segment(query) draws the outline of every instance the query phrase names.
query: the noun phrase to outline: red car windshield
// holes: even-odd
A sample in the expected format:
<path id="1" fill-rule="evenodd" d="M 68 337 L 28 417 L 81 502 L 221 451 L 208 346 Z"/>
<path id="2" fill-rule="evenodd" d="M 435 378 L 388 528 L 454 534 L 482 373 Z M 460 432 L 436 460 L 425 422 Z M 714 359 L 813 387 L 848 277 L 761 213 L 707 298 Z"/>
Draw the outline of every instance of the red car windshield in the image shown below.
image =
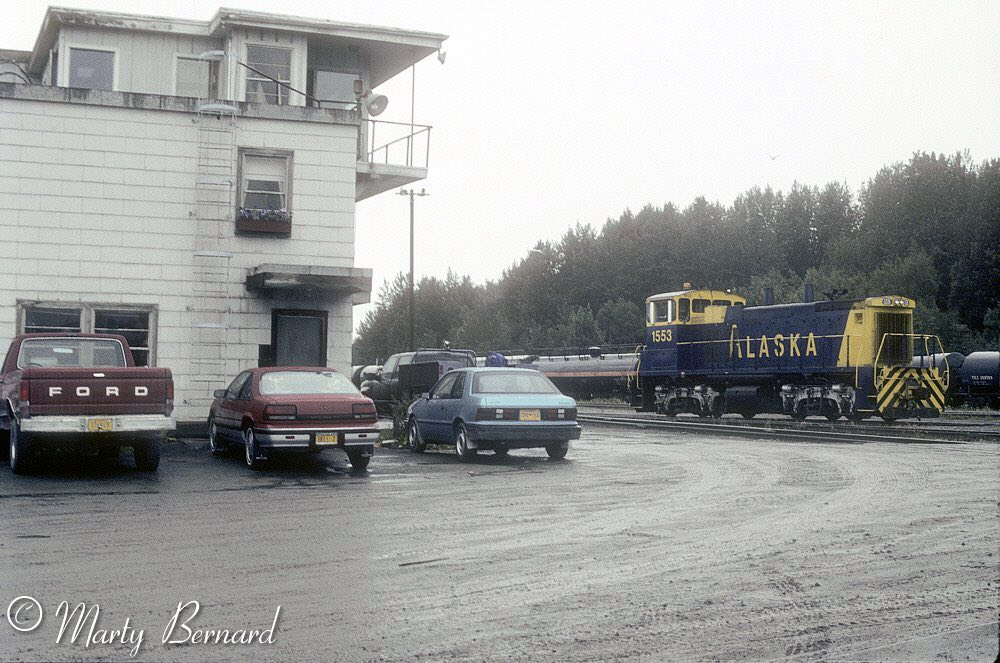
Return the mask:
<path id="1" fill-rule="evenodd" d="M 261 395 L 313 395 L 330 394 L 351 395 L 360 393 L 347 377 L 334 371 L 275 371 L 262 374 L 260 378 L 259 388 Z"/>
<path id="2" fill-rule="evenodd" d="M 533 371 L 524 372 L 485 372 L 475 374 L 473 382 L 472 392 L 479 394 L 541 394 L 560 393 L 553 383 L 543 374 Z"/>

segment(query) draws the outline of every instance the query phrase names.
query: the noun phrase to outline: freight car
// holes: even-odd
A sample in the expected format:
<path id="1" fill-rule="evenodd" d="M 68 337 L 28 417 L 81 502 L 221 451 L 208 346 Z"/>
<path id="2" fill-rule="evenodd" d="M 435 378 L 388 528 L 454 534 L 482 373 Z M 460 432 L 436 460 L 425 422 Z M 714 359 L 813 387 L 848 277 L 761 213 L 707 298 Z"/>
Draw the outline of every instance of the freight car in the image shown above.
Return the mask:
<path id="1" fill-rule="evenodd" d="M 1000 352 L 992 351 L 981 351 L 971 353 L 965 357 L 958 372 L 959 377 L 957 388 L 949 392 L 949 397 L 953 399 L 956 405 L 964 404 L 973 407 L 983 407 L 1000 408 Z"/>
<path id="2" fill-rule="evenodd" d="M 944 394 L 951 376 L 947 365 L 911 366 L 915 346 L 923 356 L 943 352 L 937 337 L 912 332 L 914 300 L 901 296 L 868 297 L 864 299 L 755 306 L 747 306 L 745 298 L 726 291 L 687 289 L 654 295 L 646 299 L 645 345 L 641 351 L 632 396 L 638 409 L 672 415 L 686 411 L 709 417 L 732 411 L 749 418 L 761 413 L 783 413 L 798 419 L 821 414 L 832 420 L 844 416 L 857 420 L 874 414 L 887 419 L 937 416 L 944 407 Z"/>
<path id="3" fill-rule="evenodd" d="M 605 354 L 595 347 L 590 352 L 575 355 L 547 356 L 538 357 L 529 362 L 518 363 L 519 366 L 536 369 L 543 373 L 565 394 L 578 399 L 628 397 L 630 375 L 634 375 L 638 364 L 638 353 L 634 352 Z"/>

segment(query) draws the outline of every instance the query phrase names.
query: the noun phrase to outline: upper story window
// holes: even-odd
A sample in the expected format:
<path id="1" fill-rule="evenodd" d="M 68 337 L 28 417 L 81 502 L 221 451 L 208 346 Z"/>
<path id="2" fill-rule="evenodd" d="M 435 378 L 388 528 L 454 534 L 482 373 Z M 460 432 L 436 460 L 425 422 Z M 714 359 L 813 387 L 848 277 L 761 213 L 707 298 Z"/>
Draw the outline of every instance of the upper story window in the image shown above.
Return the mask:
<path id="1" fill-rule="evenodd" d="M 289 91 L 287 85 L 291 85 L 291 68 L 292 50 L 288 48 L 248 45 L 247 50 L 246 65 L 262 73 L 255 72 L 250 69 L 245 69 L 246 79 L 246 101 L 255 103 L 287 104 Z M 280 86 L 275 80 L 285 84 Z"/>
<path id="2" fill-rule="evenodd" d="M 308 82 L 307 93 L 316 100 L 312 104 L 328 108 L 350 110 L 356 107 L 356 97 L 362 78 L 360 73 L 344 73 L 318 69 L 310 72 L 310 76 Z"/>
<path id="3" fill-rule="evenodd" d="M 240 149 L 240 163 L 239 194 L 240 206 L 237 217 L 237 230 L 252 232 L 266 232 L 284 234 L 289 234 L 291 230 L 291 211 L 292 153 L 283 151 Z"/>
<path id="4" fill-rule="evenodd" d="M 214 61 L 201 60 L 193 57 L 178 56 L 176 63 L 175 88 L 175 96 L 206 98 L 212 98 L 216 96 L 215 91 L 217 86 L 218 62 Z"/>
<path id="5" fill-rule="evenodd" d="M 86 48 L 70 47 L 68 87 L 107 90 L 113 90 L 115 86 L 115 65 L 116 55 L 115 51 Z"/>

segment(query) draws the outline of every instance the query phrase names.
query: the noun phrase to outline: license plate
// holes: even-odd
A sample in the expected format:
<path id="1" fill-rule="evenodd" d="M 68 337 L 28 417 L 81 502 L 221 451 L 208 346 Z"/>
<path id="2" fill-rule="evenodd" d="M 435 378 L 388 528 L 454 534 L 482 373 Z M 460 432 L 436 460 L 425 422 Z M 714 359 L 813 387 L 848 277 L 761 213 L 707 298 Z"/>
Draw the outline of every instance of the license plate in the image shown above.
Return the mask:
<path id="1" fill-rule="evenodd" d="M 317 433 L 316 436 L 316 444 L 338 444 L 338 433 Z"/>
<path id="2" fill-rule="evenodd" d="M 540 413 L 540 409 L 521 409 L 519 419 L 522 421 L 541 421 Z"/>
<path id="3" fill-rule="evenodd" d="M 113 418 L 107 417 L 93 417 L 87 419 L 87 430 L 90 432 L 108 432 L 113 430 Z"/>

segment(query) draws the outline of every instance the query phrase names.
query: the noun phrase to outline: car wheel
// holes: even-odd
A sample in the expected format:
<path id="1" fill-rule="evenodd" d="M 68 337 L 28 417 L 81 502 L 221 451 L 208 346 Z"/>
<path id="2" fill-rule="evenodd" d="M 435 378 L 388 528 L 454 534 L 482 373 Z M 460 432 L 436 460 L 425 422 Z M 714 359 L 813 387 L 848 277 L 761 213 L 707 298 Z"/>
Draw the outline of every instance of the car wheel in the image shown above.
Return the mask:
<path id="1" fill-rule="evenodd" d="M 211 453 L 217 456 L 222 455 L 228 450 L 226 444 L 219 439 L 217 425 L 213 418 L 209 420 L 208 432 L 209 446 Z"/>
<path id="2" fill-rule="evenodd" d="M 362 449 L 348 449 L 346 452 L 353 469 L 357 471 L 361 471 L 366 469 L 370 460 L 370 455 L 363 455 Z"/>
<path id="3" fill-rule="evenodd" d="M 494 446 L 494 452 L 496 456 L 501 457 L 505 457 L 509 454 L 509 449 L 506 445 L 502 444 L 498 444 Z"/>
<path id="4" fill-rule="evenodd" d="M 259 450 L 257 445 L 253 428 L 247 428 L 244 432 L 245 457 L 248 467 L 252 469 L 260 469 L 263 463 L 263 459 L 259 457 Z"/>
<path id="5" fill-rule="evenodd" d="M 133 446 L 133 454 L 137 470 L 143 472 L 153 472 L 157 470 L 160 460 L 160 439 L 151 439 L 149 440 L 136 441 Z"/>
<path id="6" fill-rule="evenodd" d="M 464 424 L 459 423 L 456 429 L 455 436 L 455 445 L 456 451 L 460 459 L 464 461 L 468 461 L 476 455 L 478 450 L 468 446 L 468 435 Z"/>
<path id="7" fill-rule="evenodd" d="M 30 438 L 20 430 L 19 423 L 16 419 L 12 419 L 11 427 L 9 435 L 9 461 L 12 472 L 19 475 L 25 474 L 30 471 Z"/>
<path id="8" fill-rule="evenodd" d="M 419 431 L 417 422 L 415 418 L 411 418 L 407 430 L 407 435 L 408 445 L 411 451 L 417 453 L 422 453 L 426 449 L 426 445 L 422 438 Z"/>
<path id="9" fill-rule="evenodd" d="M 560 460 L 566 457 L 568 447 L 563 443 L 555 443 L 546 446 L 546 451 L 549 457 L 554 460 Z"/>

